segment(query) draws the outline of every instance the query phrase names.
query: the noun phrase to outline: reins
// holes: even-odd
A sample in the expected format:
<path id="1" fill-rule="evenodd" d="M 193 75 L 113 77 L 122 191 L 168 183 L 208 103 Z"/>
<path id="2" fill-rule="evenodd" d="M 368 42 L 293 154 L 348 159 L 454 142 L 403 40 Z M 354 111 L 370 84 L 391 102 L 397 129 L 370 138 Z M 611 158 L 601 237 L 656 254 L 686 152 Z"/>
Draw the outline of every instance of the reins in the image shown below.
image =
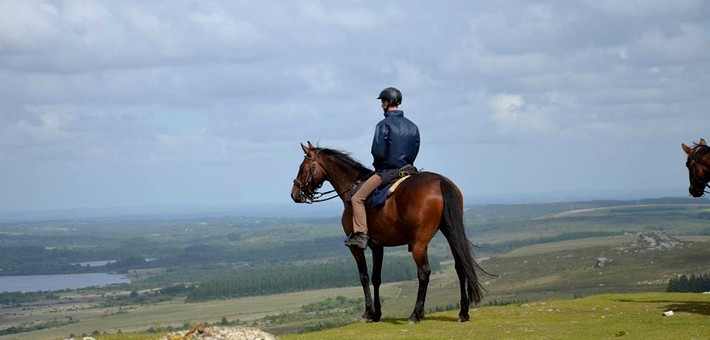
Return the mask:
<path id="1" fill-rule="evenodd" d="M 314 203 L 327 201 L 341 196 L 345 191 L 341 193 L 337 193 L 338 192 L 334 189 L 329 191 L 323 192 L 314 192 L 313 195 L 313 200 L 312 198 L 310 202 L 306 202 L 310 204 Z M 320 198 L 321 196 L 329 194 L 334 192 L 337 194 L 324 198 Z"/>

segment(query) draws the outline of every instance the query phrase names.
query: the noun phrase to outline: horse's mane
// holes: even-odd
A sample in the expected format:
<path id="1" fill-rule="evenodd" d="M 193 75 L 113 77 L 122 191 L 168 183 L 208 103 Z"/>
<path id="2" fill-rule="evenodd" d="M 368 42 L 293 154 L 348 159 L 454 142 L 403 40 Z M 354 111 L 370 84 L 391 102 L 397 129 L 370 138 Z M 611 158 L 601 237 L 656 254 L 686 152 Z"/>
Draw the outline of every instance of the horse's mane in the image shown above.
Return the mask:
<path id="1" fill-rule="evenodd" d="M 351 157 L 350 154 L 344 151 L 326 148 L 322 148 L 318 147 L 316 151 L 335 160 L 346 164 L 346 165 L 351 167 L 364 174 L 372 172 L 373 171 Z"/>

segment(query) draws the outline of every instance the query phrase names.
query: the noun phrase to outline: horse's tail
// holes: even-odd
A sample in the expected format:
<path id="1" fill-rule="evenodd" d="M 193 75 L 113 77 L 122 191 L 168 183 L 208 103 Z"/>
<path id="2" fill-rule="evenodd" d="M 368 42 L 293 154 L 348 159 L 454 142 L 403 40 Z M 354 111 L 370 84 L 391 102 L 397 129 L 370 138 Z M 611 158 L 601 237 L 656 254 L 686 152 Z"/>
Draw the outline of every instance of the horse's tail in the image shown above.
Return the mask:
<path id="1" fill-rule="evenodd" d="M 475 261 L 466 236 L 465 231 L 463 215 L 463 205 L 458 191 L 452 182 L 444 177 L 440 182 L 440 184 L 443 200 L 443 209 L 440 226 L 440 229 L 446 238 L 450 246 L 454 259 L 463 269 L 465 273 L 468 289 L 469 299 L 476 303 L 480 303 L 482 299 L 482 288 L 478 280 L 476 270 L 479 266 Z"/>

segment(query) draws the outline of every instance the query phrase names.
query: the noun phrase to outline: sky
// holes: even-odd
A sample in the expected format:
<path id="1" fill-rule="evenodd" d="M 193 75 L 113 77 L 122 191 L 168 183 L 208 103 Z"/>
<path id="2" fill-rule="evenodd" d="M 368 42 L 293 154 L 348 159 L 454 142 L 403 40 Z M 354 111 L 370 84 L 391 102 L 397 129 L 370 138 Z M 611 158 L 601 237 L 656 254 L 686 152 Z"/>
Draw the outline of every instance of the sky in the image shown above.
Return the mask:
<path id="1" fill-rule="evenodd" d="M 383 116 L 376 97 L 382 88 L 394 85 L 404 93 L 402 111 L 420 128 L 422 143 L 416 166 L 448 176 L 461 188 L 468 204 L 507 199 L 609 198 L 662 195 L 687 197 L 688 176 L 681 146 L 710 136 L 710 2 L 700 0 L 648 1 L 395 1 L 52 1 L 0 0 L 0 212 L 117 207 L 185 206 L 229 206 L 290 203 L 290 189 L 303 155 L 299 144 L 311 141 L 321 146 L 345 150 L 364 164 L 371 165 L 370 147 L 375 125 Z"/>

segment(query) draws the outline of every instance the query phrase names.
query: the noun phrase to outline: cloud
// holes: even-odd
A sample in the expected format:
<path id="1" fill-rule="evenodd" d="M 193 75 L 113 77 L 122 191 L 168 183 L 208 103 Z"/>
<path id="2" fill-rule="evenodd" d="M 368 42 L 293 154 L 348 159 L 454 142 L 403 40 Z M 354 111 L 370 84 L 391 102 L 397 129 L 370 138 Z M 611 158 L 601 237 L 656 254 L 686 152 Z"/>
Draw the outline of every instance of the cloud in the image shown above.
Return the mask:
<path id="1" fill-rule="evenodd" d="M 60 47 L 70 41 L 71 37 L 66 35 L 60 27 L 62 23 L 57 16 L 57 8 L 51 4 L 46 2 L 14 1 L 4 1 L 1 5 L 4 10 L 0 14 L 0 53 L 7 54 L 25 54 Z"/>
<path id="2" fill-rule="evenodd" d="M 306 65 L 301 67 L 296 71 L 304 82 L 308 85 L 311 90 L 320 93 L 326 93 L 336 88 L 341 81 L 337 75 L 337 69 L 331 65 L 319 64 L 314 65 Z"/>
<path id="3" fill-rule="evenodd" d="M 401 62 L 394 65 L 397 72 L 397 76 L 394 83 L 401 87 L 412 90 L 416 90 L 424 88 L 428 88 L 433 86 L 434 81 L 430 73 L 424 71 L 422 66 L 409 63 L 401 63 Z"/>
<path id="4" fill-rule="evenodd" d="M 636 41 L 633 47 L 636 57 L 648 64 L 657 65 L 669 65 L 688 62 L 693 63 L 706 59 L 710 51 L 710 37 L 706 28 L 699 24 L 683 23 L 677 26 L 677 31 L 670 33 L 666 33 L 661 30 L 653 29 L 646 32 Z"/>
<path id="5" fill-rule="evenodd" d="M 500 133 L 553 133 L 557 128 L 550 116 L 553 115 L 548 111 L 542 107 L 527 104 L 519 94 L 496 94 L 490 99 L 489 104 L 492 110 L 491 119 L 497 126 Z"/>
<path id="6" fill-rule="evenodd" d="M 404 114 L 419 124 L 423 139 L 422 158 L 453 173 L 463 164 L 485 174 L 482 160 L 494 148 L 497 155 L 509 155 L 520 143 L 540 154 L 555 152 L 548 146 L 559 143 L 587 144 L 599 165 L 608 157 L 622 158 L 611 144 L 633 139 L 658 148 L 702 135 L 706 130 L 710 59 L 709 4 L 703 1 L 639 1 L 525 2 L 516 0 L 438 3 L 369 1 L 346 3 L 320 1 L 271 2 L 0 1 L 0 170 L 14 164 L 14 172 L 5 172 L 6 182 L 31 169 L 50 168 L 69 161 L 87 169 L 112 169 L 108 164 L 142 167 L 181 165 L 194 171 L 225 171 L 204 174 L 216 179 L 228 172 L 205 164 L 226 164 L 244 169 L 250 156 L 268 160 L 272 177 L 292 178 L 292 169 L 282 170 L 287 159 L 298 156 L 298 143 L 309 140 L 351 151 L 366 164 L 373 130 L 382 113 L 375 98 L 382 87 L 397 86 L 404 92 Z M 58 180 L 72 181 L 70 169 Z M 593 153 L 592 145 L 610 154 Z M 486 186 L 471 179 L 470 186 Z M 177 166 L 174 177 L 183 178 Z"/>
<path id="7" fill-rule="evenodd" d="M 366 8 L 359 7 L 349 8 L 326 8 L 320 1 L 305 1 L 299 7 L 299 11 L 306 19 L 323 24 L 355 31 L 376 29 L 385 25 L 387 21 L 387 13 Z"/>

